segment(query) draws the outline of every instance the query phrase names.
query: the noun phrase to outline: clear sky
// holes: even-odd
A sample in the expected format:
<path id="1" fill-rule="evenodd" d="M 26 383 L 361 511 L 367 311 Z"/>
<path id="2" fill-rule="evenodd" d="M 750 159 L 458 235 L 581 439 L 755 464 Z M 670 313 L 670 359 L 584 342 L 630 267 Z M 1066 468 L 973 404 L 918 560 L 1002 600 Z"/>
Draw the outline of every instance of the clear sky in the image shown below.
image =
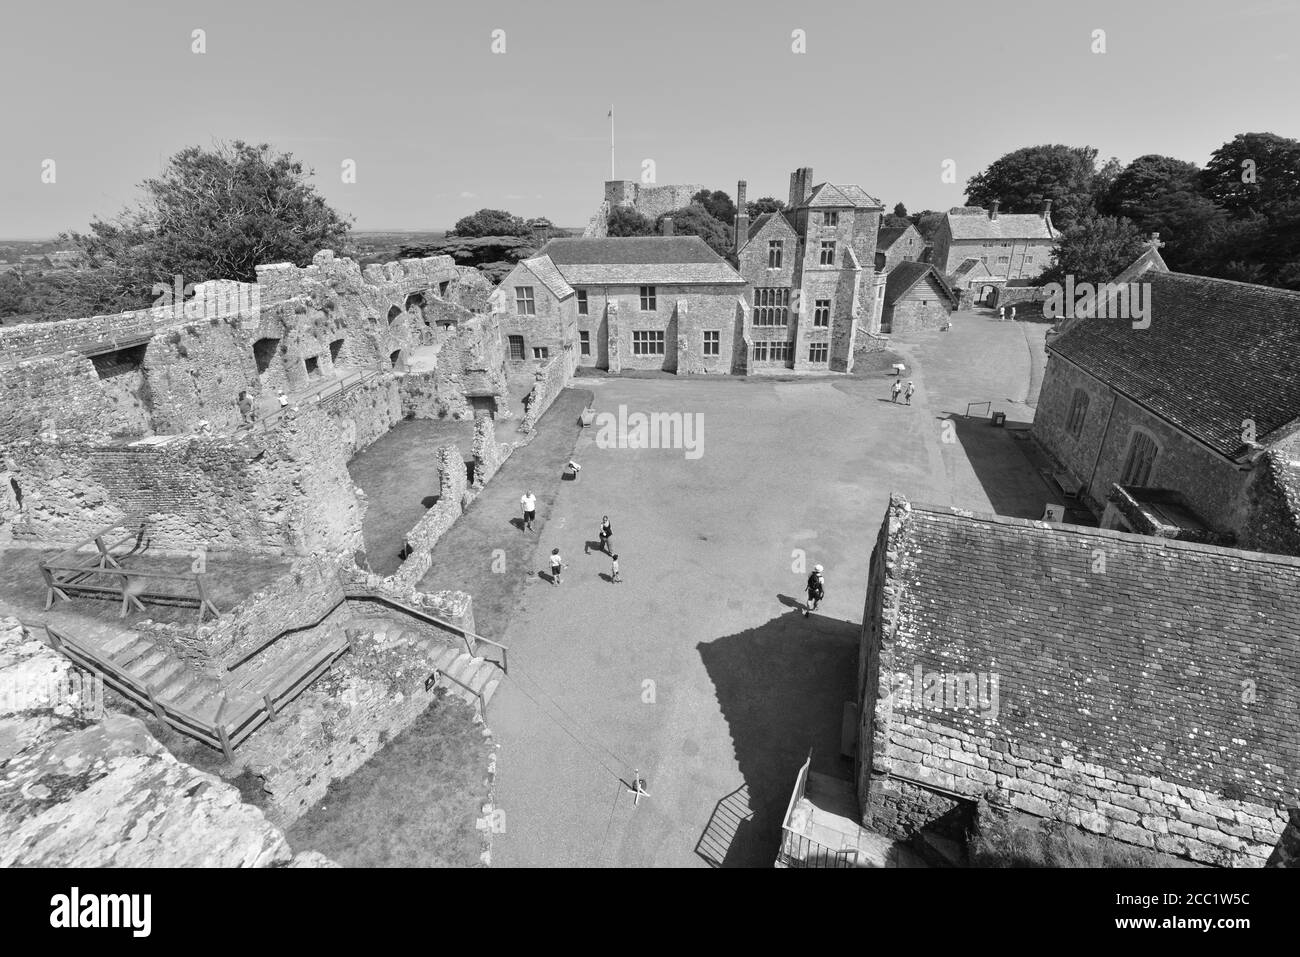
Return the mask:
<path id="1" fill-rule="evenodd" d="M 8 3 L 0 17 L 0 93 L 4 104 L 0 151 L 0 238 L 41 238 L 117 212 L 169 154 L 187 145 L 240 138 L 290 151 L 313 169 L 324 196 L 362 229 L 441 229 L 483 205 L 582 226 L 601 199 L 609 173 L 608 106 L 614 104 L 618 177 L 638 178 L 643 158 L 655 160 L 658 183 L 698 182 L 733 193 L 738 178 L 748 179 L 750 196 L 786 196 L 790 170 L 811 165 L 818 180 L 857 183 L 889 205 L 901 200 L 912 210 L 961 205 L 965 180 L 1008 150 L 1044 142 L 1091 145 L 1124 161 L 1154 151 L 1204 164 L 1212 150 L 1238 132 L 1267 131 L 1300 138 L 1300 0 L 1022 0 L 871 2 L 494 0 L 490 2 L 165 0 Z M 957 184 L 940 181 L 945 159 L 956 162 Z M 506 53 L 492 53 L 492 31 L 505 30 Z M 791 52 L 795 29 L 806 31 L 806 54 Z M 45 159 L 55 160 L 56 183 L 40 182 Z M 343 161 L 356 161 L 356 183 L 342 183 Z M 1090 52 L 1097 29 L 1106 30 L 1106 53 Z M 190 51 L 197 28 L 206 32 L 206 53 Z"/>

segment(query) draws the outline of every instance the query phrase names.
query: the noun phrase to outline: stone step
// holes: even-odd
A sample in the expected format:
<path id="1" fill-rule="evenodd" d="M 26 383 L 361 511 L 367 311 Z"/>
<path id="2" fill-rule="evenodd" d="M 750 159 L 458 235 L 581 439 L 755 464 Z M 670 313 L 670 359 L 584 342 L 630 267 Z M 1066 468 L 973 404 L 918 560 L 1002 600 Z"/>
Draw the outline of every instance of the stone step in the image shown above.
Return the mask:
<path id="1" fill-rule="evenodd" d="M 125 668 L 130 662 L 154 649 L 156 645 L 153 641 L 136 636 L 136 640 L 119 652 L 112 655 L 110 660 L 120 668 Z"/>
<path id="2" fill-rule="evenodd" d="M 504 678 L 504 675 L 497 669 L 495 669 L 493 675 L 487 682 L 482 691 L 482 696 L 485 704 L 490 702 L 494 694 Z"/>
<path id="3" fill-rule="evenodd" d="M 170 680 L 178 675 L 183 675 L 187 670 L 181 661 L 170 656 L 166 656 L 148 671 L 140 675 L 139 679 L 146 687 L 151 685 L 156 689 L 160 689 L 167 684 Z"/>
<path id="4" fill-rule="evenodd" d="M 200 679 L 195 673 L 186 668 L 177 672 L 165 683 L 158 687 L 157 696 L 161 700 L 172 703 L 185 694 L 197 684 Z"/>
<path id="5" fill-rule="evenodd" d="M 167 660 L 171 656 L 164 650 L 156 646 L 138 655 L 120 666 L 137 679 L 152 670 L 160 663 Z"/>
<path id="6" fill-rule="evenodd" d="M 482 659 L 472 677 L 467 682 L 472 690 L 480 693 L 486 685 L 499 671 L 498 667 L 492 662 Z"/>
<path id="7" fill-rule="evenodd" d="M 133 632 L 126 632 L 112 637 L 100 646 L 100 651 L 108 657 L 112 658 L 125 649 L 137 642 L 142 640 L 140 636 Z"/>
<path id="8" fill-rule="evenodd" d="M 174 706 L 194 714 L 202 702 L 220 690 L 220 686 L 210 679 L 200 678 L 193 687 L 173 699 Z"/>

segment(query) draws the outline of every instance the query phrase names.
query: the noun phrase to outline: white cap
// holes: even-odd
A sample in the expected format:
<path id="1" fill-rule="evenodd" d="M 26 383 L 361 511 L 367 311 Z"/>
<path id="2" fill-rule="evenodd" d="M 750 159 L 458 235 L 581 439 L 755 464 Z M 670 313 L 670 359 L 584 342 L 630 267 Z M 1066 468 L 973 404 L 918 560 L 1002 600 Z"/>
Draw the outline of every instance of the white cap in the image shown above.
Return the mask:
<path id="1" fill-rule="evenodd" d="M 814 571 L 818 572 L 822 572 L 824 567 L 820 564 L 816 564 L 814 567 Z"/>

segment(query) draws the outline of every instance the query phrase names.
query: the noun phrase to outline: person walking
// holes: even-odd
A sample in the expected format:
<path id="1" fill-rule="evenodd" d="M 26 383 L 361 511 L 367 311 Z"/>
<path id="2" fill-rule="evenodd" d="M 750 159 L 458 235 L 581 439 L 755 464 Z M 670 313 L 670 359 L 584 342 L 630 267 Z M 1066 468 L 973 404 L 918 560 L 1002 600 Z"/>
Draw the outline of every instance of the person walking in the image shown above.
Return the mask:
<path id="1" fill-rule="evenodd" d="M 808 617 L 809 613 L 816 610 L 824 595 L 823 565 L 817 564 L 808 579 L 807 585 L 808 605 L 803 611 L 803 617 Z"/>
<path id="2" fill-rule="evenodd" d="M 576 461 L 569 460 L 568 466 L 572 473 L 574 482 L 578 481 L 581 467 Z"/>
<path id="3" fill-rule="evenodd" d="M 280 408 L 283 409 L 287 408 L 289 401 L 286 393 L 282 387 L 278 393 L 278 397 Z"/>
<path id="4" fill-rule="evenodd" d="M 529 490 L 521 498 L 521 504 L 523 511 L 523 531 L 528 531 L 533 529 L 533 524 L 535 519 L 536 501 L 536 496 Z"/>
<path id="5" fill-rule="evenodd" d="M 561 555 L 558 548 L 554 548 L 551 553 L 550 560 L 552 576 L 552 583 L 557 586 L 561 583 L 562 561 Z"/>
<path id="6" fill-rule="evenodd" d="M 619 567 L 619 557 L 616 553 L 612 555 L 611 574 L 611 583 L 620 583 L 621 581 Z"/>
<path id="7" fill-rule="evenodd" d="M 909 379 L 905 393 L 906 405 L 910 406 L 912 397 L 915 391 L 915 386 L 913 381 Z"/>
<path id="8" fill-rule="evenodd" d="M 891 401 L 896 403 L 903 387 L 901 380 L 895 380 L 891 388 L 892 397 Z"/>
<path id="9" fill-rule="evenodd" d="M 599 533 L 599 537 L 602 550 L 607 554 L 612 555 L 612 550 L 610 544 L 610 539 L 612 536 L 612 529 L 609 518 L 607 515 L 602 517 L 602 522 Z"/>
<path id="10" fill-rule="evenodd" d="M 247 391 L 241 391 L 237 403 L 242 422 L 250 425 L 253 421 L 253 415 L 254 405 L 252 400 Z"/>

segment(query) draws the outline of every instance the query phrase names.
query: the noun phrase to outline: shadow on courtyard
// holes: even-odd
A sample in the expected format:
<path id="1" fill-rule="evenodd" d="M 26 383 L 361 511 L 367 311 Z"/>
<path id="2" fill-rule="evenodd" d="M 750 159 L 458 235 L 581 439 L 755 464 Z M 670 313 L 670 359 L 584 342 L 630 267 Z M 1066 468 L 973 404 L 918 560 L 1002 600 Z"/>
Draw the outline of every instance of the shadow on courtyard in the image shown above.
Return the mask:
<path id="1" fill-rule="evenodd" d="M 783 817 L 801 764 L 812 749 L 812 769 L 840 779 L 851 778 L 852 762 L 839 754 L 843 704 L 855 698 L 860 625 L 815 614 L 806 619 L 793 609 L 756 628 L 697 645 L 729 729 L 743 784 L 725 795 L 718 795 L 715 809 L 696 846 L 696 854 L 715 867 L 770 867 L 776 859 Z"/>
<path id="2" fill-rule="evenodd" d="M 1042 518 L 1045 504 L 1057 500 L 1040 474 L 1034 456 L 1035 451 L 1028 430 L 1031 423 L 1007 418 L 1004 426 L 993 426 L 991 418 L 975 415 L 968 418 L 959 412 L 941 412 L 938 417 L 952 423 L 963 452 L 997 515 L 1037 520 Z"/>

